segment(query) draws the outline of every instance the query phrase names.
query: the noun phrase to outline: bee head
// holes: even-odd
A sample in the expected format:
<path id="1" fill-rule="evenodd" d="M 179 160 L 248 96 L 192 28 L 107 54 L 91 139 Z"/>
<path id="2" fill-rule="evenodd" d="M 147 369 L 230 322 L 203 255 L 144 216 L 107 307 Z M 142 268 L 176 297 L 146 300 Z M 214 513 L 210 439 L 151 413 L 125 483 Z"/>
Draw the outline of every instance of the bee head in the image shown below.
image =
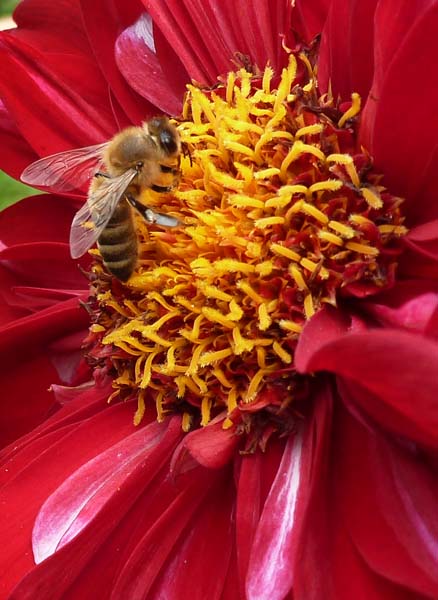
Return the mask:
<path id="1" fill-rule="evenodd" d="M 148 132 L 156 141 L 165 154 L 169 155 L 173 155 L 180 152 L 180 141 L 179 134 L 174 125 L 170 123 L 167 117 L 155 117 L 147 123 Z"/>

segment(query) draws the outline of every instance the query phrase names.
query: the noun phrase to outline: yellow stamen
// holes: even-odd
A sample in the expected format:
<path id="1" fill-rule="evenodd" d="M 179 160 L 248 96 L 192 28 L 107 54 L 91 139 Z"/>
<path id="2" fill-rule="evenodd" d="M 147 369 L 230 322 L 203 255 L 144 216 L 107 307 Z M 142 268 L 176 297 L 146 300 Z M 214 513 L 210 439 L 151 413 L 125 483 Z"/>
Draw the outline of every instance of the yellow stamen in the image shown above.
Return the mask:
<path id="1" fill-rule="evenodd" d="M 291 364 L 292 360 L 292 358 L 291 354 L 286 351 L 277 341 L 274 341 L 273 346 L 273 350 L 282 361 L 283 363 L 287 364 Z"/>
<path id="2" fill-rule="evenodd" d="M 192 423 L 192 416 L 188 413 L 184 412 L 182 418 L 182 430 L 186 433 L 190 431 Z"/>
<path id="3" fill-rule="evenodd" d="M 360 190 L 364 198 L 370 207 L 377 209 L 382 207 L 383 203 L 381 198 L 377 191 L 378 190 L 374 191 L 370 188 L 362 187 Z"/>
<path id="4" fill-rule="evenodd" d="M 379 250 L 377 248 L 358 243 L 354 242 L 347 242 L 345 245 L 346 248 L 350 250 L 354 251 L 360 254 L 370 255 L 375 256 L 379 254 Z"/>
<path id="5" fill-rule="evenodd" d="M 347 121 L 355 116 L 359 113 L 361 106 L 361 99 L 360 95 L 356 93 L 352 93 L 352 104 L 350 108 L 345 112 L 338 122 L 338 125 L 341 129 Z"/>
<path id="6" fill-rule="evenodd" d="M 205 396 L 202 400 L 201 405 L 201 415 L 202 417 L 201 422 L 201 426 L 205 426 L 209 423 L 210 419 L 210 414 L 212 402 L 210 398 L 206 397 Z"/>
<path id="7" fill-rule="evenodd" d="M 273 243 L 275 244 L 271 244 L 271 249 L 274 254 L 285 257 L 295 262 L 296 262 L 300 261 L 301 257 L 298 253 L 277 243 Z"/>

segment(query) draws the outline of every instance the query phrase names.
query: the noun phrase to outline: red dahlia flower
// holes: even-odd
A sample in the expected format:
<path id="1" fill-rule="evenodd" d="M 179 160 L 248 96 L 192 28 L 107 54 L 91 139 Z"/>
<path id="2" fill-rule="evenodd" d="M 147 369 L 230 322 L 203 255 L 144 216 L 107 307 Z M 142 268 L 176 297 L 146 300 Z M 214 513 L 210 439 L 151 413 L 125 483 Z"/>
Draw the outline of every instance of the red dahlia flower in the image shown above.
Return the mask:
<path id="1" fill-rule="evenodd" d="M 137 219 L 140 261 L 126 285 L 109 275 L 97 250 L 78 269 L 68 257 L 68 229 L 79 199 L 46 195 L 28 199 L 1 214 L 2 371 L 2 432 L 6 446 L 2 453 L 0 598 L 152 598 L 341 600 L 354 598 L 415 599 L 438 597 L 437 426 L 438 415 L 437 276 L 437 73 L 434 64 L 438 3 L 379 0 L 361 3 L 346 0 L 295 2 L 95 2 L 24 0 L 14 15 L 19 27 L 0 36 L 2 168 L 18 177 L 25 166 L 40 156 L 108 140 L 117 130 L 163 112 L 173 115 L 185 147 L 178 189 L 164 196 L 146 190 L 140 199 L 178 217 L 185 226 L 164 232 Z"/>

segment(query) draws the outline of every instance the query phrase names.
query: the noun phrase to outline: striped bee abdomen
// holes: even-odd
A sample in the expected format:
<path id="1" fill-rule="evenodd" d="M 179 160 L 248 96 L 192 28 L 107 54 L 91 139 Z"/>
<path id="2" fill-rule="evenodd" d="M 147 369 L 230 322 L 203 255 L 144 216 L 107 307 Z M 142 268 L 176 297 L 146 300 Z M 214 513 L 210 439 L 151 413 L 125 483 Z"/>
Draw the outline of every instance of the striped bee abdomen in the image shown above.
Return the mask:
<path id="1" fill-rule="evenodd" d="M 134 270 L 137 260 L 137 237 L 132 216 L 131 207 L 126 199 L 121 199 L 105 228 L 98 239 L 98 247 L 105 265 L 110 272 L 121 281 L 127 281 Z"/>

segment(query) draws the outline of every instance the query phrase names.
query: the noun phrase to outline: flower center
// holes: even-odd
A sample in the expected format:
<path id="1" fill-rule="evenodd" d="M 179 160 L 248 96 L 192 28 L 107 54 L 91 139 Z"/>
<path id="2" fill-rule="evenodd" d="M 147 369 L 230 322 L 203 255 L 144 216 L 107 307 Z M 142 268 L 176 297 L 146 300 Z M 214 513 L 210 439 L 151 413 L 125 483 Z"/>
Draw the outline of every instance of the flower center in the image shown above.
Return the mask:
<path id="1" fill-rule="evenodd" d="M 224 415 L 223 427 L 235 427 L 240 431 L 284 431 L 293 426 L 307 381 L 294 370 L 294 351 L 304 322 L 325 304 L 337 305 L 345 296 L 378 292 L 393 282 L 401 236 L 406 232 L 400 211 L 401 199 L 393 196 L 380 184 L 381 177 L 373 172 L 371 159 L 358 145 L 357 134 L 360 97 L 353 93 L 351 104 L 339 105 L 329 95 L 319 96 L 314 72 L 306 55 L 290 55 L 288 65 L 275 85 L 270 67 L 258 78 L 242 68 L 210 91 L 189 86 L 179 130 L 187 155 L 182 155 L 180 185 L 174 193 L 162 195 L 147 190 L 141 199 L 146 205 L 177 217 L 185 225 L 164 231 L 137 220 L 140 247 L 138 267 L 126 286 L 109 276 L 99 260 L 93 268 L 94 298 L 90 304 L 94 322 L 88 339 L 90 364 L 111 371 L 115 393 L 122 398 L 136 396 L 139 405 L 134 421 L 140 423 L 148 401 L 154 400 L 159 421 L 170 413 L 182 413 L 184 430 L 205 425 L 215 416 Z"/>

